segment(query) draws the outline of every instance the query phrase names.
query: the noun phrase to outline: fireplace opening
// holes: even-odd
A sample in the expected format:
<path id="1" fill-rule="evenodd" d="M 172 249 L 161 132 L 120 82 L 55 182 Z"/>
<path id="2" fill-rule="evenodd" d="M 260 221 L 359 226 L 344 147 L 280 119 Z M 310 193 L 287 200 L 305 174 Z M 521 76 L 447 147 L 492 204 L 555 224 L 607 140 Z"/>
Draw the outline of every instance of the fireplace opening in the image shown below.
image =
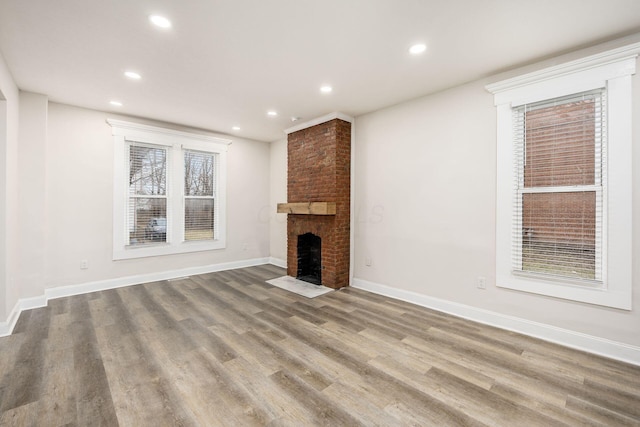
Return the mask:
<path id="1" fill-rule="evenodd" d="M 321 238 L 318 236 L 311 233 L 306 233 L 298 236 L 297 255 L 298 253 L 298 265 L 297 278 L 304 281 L 318 285 L 322 285 L 321 270 Z"/>

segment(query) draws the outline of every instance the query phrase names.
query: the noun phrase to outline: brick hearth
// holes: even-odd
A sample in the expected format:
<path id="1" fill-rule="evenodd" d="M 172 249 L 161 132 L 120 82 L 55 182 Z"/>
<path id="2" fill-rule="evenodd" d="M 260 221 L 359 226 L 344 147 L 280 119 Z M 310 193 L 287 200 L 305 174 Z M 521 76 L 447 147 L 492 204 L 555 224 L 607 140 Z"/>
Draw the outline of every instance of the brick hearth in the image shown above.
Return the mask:
<path id="1" fill-rule="evenodd" d="M 312 214 L 288 214 L 287 223 L 287 274 L 296 278 L 298 270 L 298 259 L 297 248 L 298 236 L 310 232 L 322 238 L 321 264 L 322 285 L 333 288 L 340 288 L 349 285 L 350 241 L 350 176 L 351 142 L 351 123 L 335 117 L 335 119 L 293 132 L 288 135 L 288 203 L 313 202 L 335 202 L 335 214 L 318 215 Z"/>

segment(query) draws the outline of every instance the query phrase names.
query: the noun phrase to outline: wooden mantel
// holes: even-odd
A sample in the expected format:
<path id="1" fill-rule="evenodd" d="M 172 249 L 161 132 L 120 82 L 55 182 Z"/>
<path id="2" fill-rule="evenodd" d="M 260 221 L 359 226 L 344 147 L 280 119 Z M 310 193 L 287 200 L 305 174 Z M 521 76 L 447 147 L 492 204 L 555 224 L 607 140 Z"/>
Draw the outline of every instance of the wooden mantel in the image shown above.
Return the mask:
<path id="1" fill-rule="evenodd" d="M 297 203 L 278 203 L 277 208 L 278 213 L 298 214 L 305 215 L 336 215 L 336 202 L 299 202 Z"/>

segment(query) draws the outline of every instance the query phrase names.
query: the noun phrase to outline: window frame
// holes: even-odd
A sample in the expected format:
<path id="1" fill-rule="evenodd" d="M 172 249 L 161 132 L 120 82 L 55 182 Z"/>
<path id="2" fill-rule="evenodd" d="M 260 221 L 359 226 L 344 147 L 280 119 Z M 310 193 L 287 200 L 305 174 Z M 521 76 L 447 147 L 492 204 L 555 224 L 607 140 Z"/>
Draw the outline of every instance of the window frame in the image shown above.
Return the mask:
<path id="1" fill-rule="evenodd" d="M 113 260 L 129 259 L 222 249 L 226 248 L 226 195 L 227 153 L 231 140 L 118 120 L 107 119 L 107 123 L 111 126 L 114 143 L 114 180 L 113 203 Z M 136 143 L 167 148 L 167 223 L 166 242 L 152 243 L 141 245 L 127 245 L 128 219 L 127 221 L 128 185 L 126 162 L 127 144 Z M 197 151 L 215 154 L 217 158 L 216 182 L 217 186 L 215 211 L 218 221 L 213 240 L 202 240 L 184 241 L 184 154 L 185 150 Z"/>
<path id="2" fill-rule="evenodd" d="M 488 85 L 486 89 L 494 95 L 497 116 L 496 239 L 496 286 L 509 289 L 627 310 L 631 310 L 632 236 L 632 184 L 631 180 L 632 124 L 631 110 L 632 100 L 632 85 L 631 76 L 635 73 L 637 56 L 640 51 L 640 43 L 631 45 Z M 512 269 L 512 226 L 514 219 L 515 200 L 514 194 L 517 175 L 514 171 L 513 109 L 521 105 L 553 99 L 605 87 L 607 94 L 608 147 L 607 158 L 607 184 L 603 209 L 607 212 L 603 221 L 606 252 L 603 256 L 603 268 L 607 271 L 601 286 L 586 286 L 569 281 L 518 273 Z"/>

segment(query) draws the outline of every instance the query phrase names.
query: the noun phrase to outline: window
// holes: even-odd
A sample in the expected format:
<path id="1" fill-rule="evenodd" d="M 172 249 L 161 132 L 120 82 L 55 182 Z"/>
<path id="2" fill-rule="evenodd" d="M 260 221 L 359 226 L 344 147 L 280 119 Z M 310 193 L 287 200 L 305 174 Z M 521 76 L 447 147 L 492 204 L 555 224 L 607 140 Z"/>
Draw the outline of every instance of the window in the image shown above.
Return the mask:
<path id="1" fill-rule="evenodd" d="M 144 244 L 157 241 L 166 242 L 167 194 L 167 163 L 168 151 L 165 147 L 132 143 L 127 143 L 126 148 L 128 152 L 126 157 L 128 182 L 127 201 L 127 246 Z"/>
<path id="2" fill-rule="evenodd" d="M 185 240 L 189 241 L 198 240 L 213 240 L 216 228 L 215 221 L 217 217 L 215 213 L 215 186 L 216 155 L 211 153 L 205 153 L 188 150 L 184 151 L 184 213 L 185 217 L 184 228 Z"/>
<path id="3" fill-rule="evenodd" d="M 496 258 L 496 286 L 618 308 L 631 309 L 631 79 L 635 71 L 636 57 L 640 49 L 640 43 L 487 86 L 494 95 L 498 119 L 497 150 Z"/>
<path id="4" fill-rule="evenodd" d="M 109 120 L 115 141 L 114 196 L 114 260 L 225 248 L 225 208 L 226 155 L 228 140 L 119 121 Z"/>
<path id="5" fill-rule="evenodd" d="M 513 272 L 532 273 L 574 279 L 582 285 L 601 285 L 602 279 L 603 226 L 603 199 L 604 191 L 606 139 L 604 106 L 605 90 L 592 91 L 521 106 L 513 109 L 514 137 L 514 168 L 516 172 L 516 196 L 512 234 Z"/>

